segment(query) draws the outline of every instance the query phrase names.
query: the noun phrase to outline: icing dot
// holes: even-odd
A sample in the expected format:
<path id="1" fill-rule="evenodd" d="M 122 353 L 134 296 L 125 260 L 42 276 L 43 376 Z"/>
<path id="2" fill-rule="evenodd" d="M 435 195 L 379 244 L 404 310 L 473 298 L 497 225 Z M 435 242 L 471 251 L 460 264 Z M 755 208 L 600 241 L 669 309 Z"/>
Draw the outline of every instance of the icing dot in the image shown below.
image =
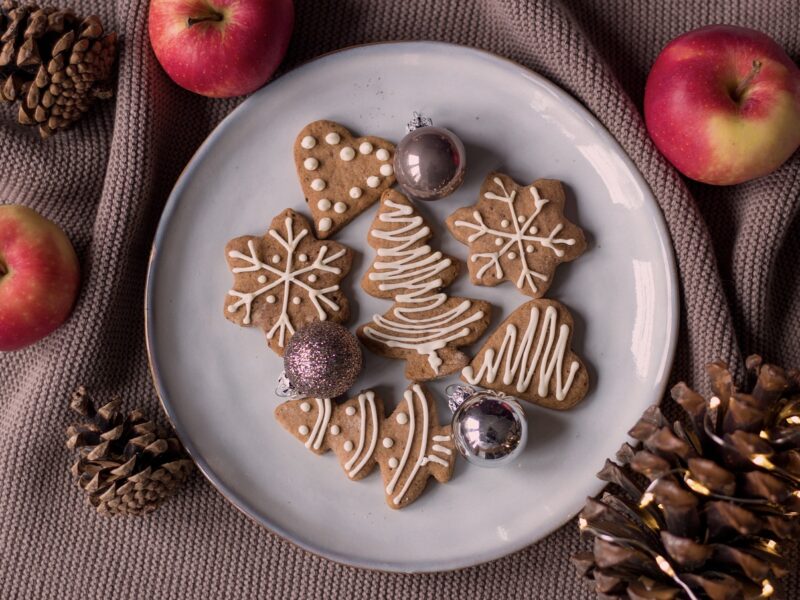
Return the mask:
<path id="1" fill-rule="evenodd" d="M 382 148 L 382 149 L 377 150 L 376 155 L 377 158 L 382 161 L 385 161 L 389 159 L 389 154 L 388 150 Z"/>
<path id="2" fill-rule="evenodd" d="M 392 175 L 393 173 L 393 169 L 392 165 L 388 164 L 385 164 L 381 165 L 379 170 L 380 170 L 381 175 L 385 176 L 387 177 Z"/>
<path id="3" fill-rule="evenodd" d="M 318 279 L 316 275 L 314 274 L 310 274 L 308 277 L 308 281 L 311 283 L 315 283 L 317 280 Z"/>
<path id="4" fill-rule="evenodd" d="M 369 176 L 366 181 L 369 188 L 377 188 L 380 184 L 380 179 L 376 176 Z"/>
<path id="5" fill-rule="evenodd" d="M 330 230 L 330 229 L 332 225 L 332 220 L 327 217 L 323 217 L 319 222 L 318 227 L 319 231 L 323 232 L 326 231 Z"/>
<path id="6" fill-rule="evenodd" d="M 331 202 L 329 199 L 323 198 L 318 201 L 317 205 L 319 210 L 324 212 L 330 210 L 331 206 Z"/>
<path id="7" fill-rule="evenodd" d="M 311 407 L 309 403 L 307 402 L 302 402 L 300 406 L 301 411 L 307 413 L 310 411 Z"/>
<path id="8" fill-rule="evenodd" d="M 352 416 L 355 414 L 356 410 L 353 406 L 348 406 L 345 410 L 346 415 L 351 416 Z"/>
<path id="9" fill-rule="evenodd" d="M 359 148 L 359 152 L 362 154 L 366 155 L 370 154 L 373 150 L 373 145 L 369 142 L 364 142 L 360 144 Z"/>
<path id="10" fill-rule="evenodd" d="M 292 302 L 293 304 L 298 305 L 301 303 L 301 298 L 298 296 L 296 296 L 292 298 Z"/>
<path id="11" fill-rule="evenodd" d="M 268 295 L 266 298 L 267 303 L 272 304 L 274 304 L 276 301 L 276 297 L 273 295 Z"/>
<path id="12" fill-rule="evenodd" d="M 401 412 L 397 414 L 396 419 L 397 423 L 401 425 L 408 423 L 408 416 L 405 412 Z"/>
<path id="13" fill-rule="evenodd" d="M 516 254 L 513 252 L 509 252 L 507 255 L 510 260 L 514 260 L 516 258 Z"/>
<path id="14" fill-rule="evenodd" d="M 301 262 L 307 262 L 308 258 L 309 257 L 305 254 L 300 254 L 299 257 L 298 257 Z"/>
<path id="15" fill-rule="evenodd" d="M 280 256 L 276 254 L 277 255 L 273 255 L 271 260 L 274 264 L 278 264 L 280 261 Z"/>
<path id="16" fill-rule="evenodd" d="M 349 190 L 349 194 L 351 198 L 356 199 L 360 198 L 362 194 L 363 193 L 361 188 L 359 187 L 353 187 Z"/>
<path id="17" fill-rule="evenodd" d="M 328 144 L 335 145 L 339 143 L 340 143 L 341 139 L 340 135 L 338 133 L 334 132 L 330 132 L 325 136 L 325 140 Z"/>
<path id="18" fill-rule="evenodd" d="M 348 440 L 344 443 L 343 447 L 346 452 L 351 452 L 353 449 L 353 445 L 352 441 Z"/>
<path id="19" fill-rule="evenodd" d="M 262 275 L 260 275 L 257 279 L 258 283 L 264 284 L 267 280 L 266 276 Z"/>
<path id="20" fill-rule="evenodd" d="M 319 166 L 319 161 L 313 157 L 309 157 L 304 160 L 304 168 L 311 171 L 316 170 Z"/>
<path id="21" fill-rule="evenodd" d="M 391 457 L 388 461 L 388 465 L 391 469 L 395 469 L 398 465 L 398 461 L 395 457 Z"/>
<path id="22" fill-rule="evenodd" d="M 503 239 L 498 237 L 498 238 L 495 239 L 495 245 L 497 246 L 501 246 L 503 243 Z"/>
<path id="23" fill-rule="evenodd" d="M 525 220 L 526 219 L 524 215 L 519 215 L 517 218 L 517 219 L 519 223 L 523 223 Z"/>
<path id="24" fill-rule="evenodd" d="M 309 135 L 304 137 L 301 141 L 301 146 L 305 149 L 312 149 L 316 144 L 316 139 L 312 136 Z"/>
<path id="25" fill-rule="evenodd" d="M 227 307 L 227 311 L 230 313 L 235 313 L 237 309 L 234 305 L 230 305 Z"/>
<path id="26" fill-rule="evenodd" d="M 529 229 L 529 233 L 533 235 L 535 235 L 537 232 L 538 234 L 538 229 L 536 226 L 532 225 Z"/>
<path id="27" fill-rule="evenodd" d="M 311 188 L 316 191 L 320 191 L 324 190 L 326 186 L 326 182 L 323 179 L 317 178 L 311 182 Z"/>
<path id="28" fill-rule="evenodd" d="M 302 425 L 298 428 L 298 432 L 302 435 L 308 435 L 309 431 L 308 427 L 304 425 Z"/>
<path id="29" fill-rule="evenodd" d="M 534 248 L 532 245 L 528 245 L 526 248 L 526 252 L 528 253 L 532 253 L 534 252 Z"/>
<path id="30" fill-rule="evenodd" d="M 341 202 L 337 202 L 333 207 L 335 212 L 339 214 L 341 214 L 347 211 L 347 206 L 345 203 Z"/>
<path id="31" fill-rule="evenodd" d="M 510 223 L 507 219 L 503 219 L 501 222 L 501 227 L 505 228 L 509 226 L 510 224 Z"/>
<path id="32" fill-rule="evenodd" d="M 330 433 L 333 435 L 337 435 L 339 434 L 341 430 L 339 426 L 334 424 L 335 425 L 332 425 L 330 429 Z"/>
<path id="33" fill-rule="evenodd" d="M 341 149 L 340 154 L 340 158 L 345 161 L 352 161 L 355 157 L 355 152 L 353 148 L 348 146 Z"/>
<path id="34" fill-rule="evenodd" d="M 394 441 L 390 438 L 387 437 L 382 440 L 382 444 L 384 448 L 390 448 L 394 445 Z"/>

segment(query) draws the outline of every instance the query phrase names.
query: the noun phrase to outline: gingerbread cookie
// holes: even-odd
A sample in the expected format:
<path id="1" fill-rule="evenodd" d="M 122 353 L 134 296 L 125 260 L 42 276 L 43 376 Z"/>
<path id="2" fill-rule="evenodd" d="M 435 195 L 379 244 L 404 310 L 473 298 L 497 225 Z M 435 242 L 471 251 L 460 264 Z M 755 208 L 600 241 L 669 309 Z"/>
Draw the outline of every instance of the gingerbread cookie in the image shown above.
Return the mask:
<path id="1" fill-rule="evenodd" d="M 372 136 L 356 138 L 344 127 L 332 121 L 320 120 L 307 125 L 297 136 L 294 146 L 294 155 L 297 172 L 304 194 L 310 208 L 318 237 L 322 239 L 328 238 L 379 199 L 382 192 L 394 184 L 393 160 L 395 148 L 393 144 L 381 138 Z"/>
<path id="2" fill-rule="evenodd" d="M 380 440 L 379 430 L 384 419 L 384 408 L 382 400 L 372 391 L 366 391 L 338 406 L 329 399 L 309 398 L 284 402 L 275 409 L 275 417 L 279 424 L 313 452 L 321 455 L 331 449 L 337 457 L 342 468 L 350 479 L 357 480 L 367 476 L 376 464 L 375 452 Z"/>
<path id="3" fill-rule="evenodd" d="M 372 322 L 359 327 L 358 336 L 366 347 L 378 355 L 407 360 L 406 377 L 414 381 L 426 381 L 453 373 L 464 367 L 470 359 L 456 348 L 471 344 L 483 334 L 490 320 L 491 306 L 486 302 L 449 296 L 439 290 L 453 282 L 458 273 L 459 265 L 454 259 L 434 250 L 426 243 L 432 236 L 431 230 L 406 197 L 393 190 L 387 190 L 382 196 L 380 208 L 368 235 L 370 245 L 376 248 L 378 256 L 362 280 L 362 288 L 371 295 L 382 298 L 393 298 L 396 302 L 386 314 L 374 316 Z"/>
<path id="4" fill-rule="evenodd" d="M 528 186 L 519 186 L 507 175 L 493 172 L 486 177 L 480 191 L 480 199 L 476 205 L 459 209 L 447 219 L 448 228 L 459 241 L 469 245 L 470 254 L 468 264 L 472 282 L 480 285 L 494 286 L 505 280 L 512 281 L 524 294 L 536 298 L 543 297 L 550 285 L 556 268 L 560 263 L 574 260 L 584 252 L 586 244 L 582 230 L 563 216 L 565 196 L 562 184 L 558 180 L 541 179 Z"/>
<path id="5" fill-rule="evenodd" d="M 514 311 L 492 334 L 468 367 L 462 370 L 462 379 L 468 383 L 499 391 L 551 409 L 564 410 L 572 408 L 584 398 L 588 389 L 588 374 L 580 359 L 570 349 L 573 326 L 572 316 L 564 305 L 553 300 L 540 299 L 527 302 Z"/>
<path id="6" fill-rule="evenodd" d="M 428 479 L 432 477 L 443 484 L 452 477 L 456 452 L 450 425 L 439 426 L 436 405 L 424 387 L 413 383 L 404 393 L 404 397 L 390 417 L 384 421 L 380 431 L 381 441 L 376 451 L 376 458 L 382 474 L 387 504 L 394 509 L 403 508 L 418 498 L 426 486 Z"/>
<path id="7" fill-rule="evenodd" d="M 270 347 L 280 356 L 296 329 L 309 322 L 328 320 L 340 323 L 346 321 L 349 315 L 348 301 L 339 288 L 339 282 L 350 270 L 353 257 L 350 249 L 335 242 L 322 242 L 315 238 L 306 219 L 288 208 L 274 219 L 268 232 L 262 237 L 244 236 L 232 240 L 226 245 L 225 254 L 230 269 L 234 276 L 234 283 L 225 300 L 225 317 L 242 326 L 257 326 L 264 330 Z"/>

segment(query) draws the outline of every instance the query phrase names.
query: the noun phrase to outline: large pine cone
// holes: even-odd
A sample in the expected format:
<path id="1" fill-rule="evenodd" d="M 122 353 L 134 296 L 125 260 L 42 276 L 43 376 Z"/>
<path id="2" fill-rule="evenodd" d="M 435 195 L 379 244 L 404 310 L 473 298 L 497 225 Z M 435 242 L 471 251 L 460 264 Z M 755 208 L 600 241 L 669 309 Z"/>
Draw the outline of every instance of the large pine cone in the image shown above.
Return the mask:
<path id="1" fill-rule="evenodd" d="M 153 511 L 179 488 L 192 470 L 193 464 L 177 439 L 152 421 L 146 420 L 142 412 L 137 410 L 124 414 L 119 409 L 121 401 L 114 399 L 98 409 L 83 387 L 74 394 L 70 405 L 73 410 L 85 418 L 84 422 L 69 426 L 67 446 L 80 454 L 70 471 L 88 497 L 88 502 L 102 514 L 139 515 Z"/>
<path id="2" fill-rule="evenodd" d="M 117 37 L 115 33 L 106 35 L 99 17 L 93 16 L 81 20 L 68 10 L 44 8 L 31 4 L 20 5 L 14 0 L 1 0 L 0 10 L 0 100 L 8 102 L 20 101 L 18 119 L 22 125 L 37 126 L 43 138 L 69 126 L 89 110 L 96 98 L 110 98 L 112 69 L 116 55 Z"/>
<path id="3" fill-rule="evenodd" d="M 737 392 L 726 364 L 713 362 L 708 367 L 714 395 L 707 400 L 682 383 L 673 388 L 672 397 L 687 413 L 687 426 L 679 422 L 670 426 L 656 407 L 651 407 L 629 434 L 643 444 L 639 450 L 625 444 L 617 457 L 620 464 L 608 461 L 598 477 L 615 485 L 614 493 L 605 493 L 600 500 L 589 499 L 579 519 L 582 530 L 595 536 L 593 552 L 581 553 L 573 561 L 594 584 L 600 597 L 669 600 L 678 598 L 724 600 L 782 597 L 779 579 L 788 573 L 783 551 L 787 543 L 800 537 L 800 373 L 762 364 L 759 357 L 750 357 L 747 364 L 755 382 L 750 393 Z"/>

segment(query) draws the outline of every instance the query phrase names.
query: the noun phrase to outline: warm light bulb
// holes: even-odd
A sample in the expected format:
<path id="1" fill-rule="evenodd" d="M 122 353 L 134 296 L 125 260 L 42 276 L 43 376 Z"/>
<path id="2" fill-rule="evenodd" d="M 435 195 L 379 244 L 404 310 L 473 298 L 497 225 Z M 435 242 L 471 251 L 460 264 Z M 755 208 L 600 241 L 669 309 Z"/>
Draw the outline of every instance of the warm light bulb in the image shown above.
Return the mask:
<path id="1" fill-rule="evenodd" d="M 581 531 L 585 530 L 588 526 L 588 522 L 585 518 L 581 517 L 580 517 L 578 522 L 579 526 L 579 528 Z"/>
<path id="2" fill-rule="evenodd" d="M 772 596 L 775 590 L 769 580 L 766 579 L 762 581 L 762 591 L 761 596 L 765 598 Z"/>
<path id="3" fill-rule="evenodd" d="M 691 477 L 687 476 L 684 479 L 685 483 L 695 492 L 703 495 L 710 495 L 711 491 L 704 485 L 694 480 Z"/>
<path id="4" fill-rule="evenodd" d="M 667 560 L 663 557 L 657 554 L 655 558 L 657 564 L 662 571 L 671 577 L 675 577 L 675 572 Z"/>
<path id="5" fill-rule="evenodd" d="M 648 506 L 653 502 L 655 498 L 652 492 L 645 492 L 642 496 L 639 505 L 640 508 L 644 508 Z"/>
<path id="6" fill-rule="evenodd" d="M 777 547 L 777 543 L 773 540 L 769 540 L 766 544 L 767 548 L 771 550 L 775 550 Z"/>
<path id="7" fill-rule="evenodd" d="M 760 437 L 761 438 L 767 440 L 769 439 L 769 435 L 767 431 L 763 430 L 761 430 L 759 435 Z"/>
<path id="8" fill-rule="evenodd" d="M 721 401 L 718 397 L 714 396 L 710 399 L 709 404 L 709 408 L 711 409 L 715 409 L 719 407 L 721 403 Z"/>
<path id="9" fill-rule="evenodd" d="M 800 416 L 795 415 L 795 416 L 788 417 L 786 420 L 788 424 L 795 425 L 800 425 Z"/>
<path id="10" fill-rule="evenodd" d="M 769 459 L 767 455 L 763 454 L 756 454 L 751 457 L 752 462 L 758 466 L 771 470 L 775 468 L 775 466 Z"/>

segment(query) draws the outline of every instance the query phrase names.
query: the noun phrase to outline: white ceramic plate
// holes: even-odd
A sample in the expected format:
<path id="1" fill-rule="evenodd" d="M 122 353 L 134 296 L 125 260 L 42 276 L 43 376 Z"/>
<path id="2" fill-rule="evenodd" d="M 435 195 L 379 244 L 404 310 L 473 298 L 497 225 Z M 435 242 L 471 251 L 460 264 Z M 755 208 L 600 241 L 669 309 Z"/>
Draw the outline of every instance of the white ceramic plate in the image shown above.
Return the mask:
<path id="1" fill-rule="evenodd" d="M 594 474 L 626 439 L 626 432 L 645 408 L 662 396 L 672 360 L 678 319 L 675 267 L 664 220 L 648 187 L 617 143 L 581 105 L 545 79 L 504 59 L 473 49 L 437 43 L 416 42 L 369 45 L 324 56 L 287 74 L 247 100 L 218 127 L 199 150 L 172 193 L 158 229 L 149 273 L 146 306 L 148 344 L 155 380 L 164 405 L 180 437 L 204 473 L 225 496 L 253 519 L 310 551 L 350 565 L 396 571 L 432 571 L 464 567 L 506 555 L 544 537 L 579 511 L 587 497 L 602 488 Z M 590 247 L 583 257 L 559 269 L 549 295 L 571 307 L 576 323 L 573 346 L 589 366 L 592 384 L 587 399 L 574 411 L 559 413 L 529 406 L 530 440 L 526 451 L 514 465 L 491 471 L 458 463 L 453 480 L 445 486 L 431 482 L 420 500 L 399 512 L 386 507 L 378 472 L 357 483 L 347 480 L 332 455 L 316 457 L 280 428 L 271 415 L 277 402 L 272 392 L 283 362 L 267 348 L 261 330 L 240 328 L 224 319 L 222 305 L 232 280 L 222 253 L 227 240 L 243 234 L 263 234 L 274 216 L 288 206 L 308 214 L 294 171 L 292 146 L 296 133 L 308 122 L 322 118 L 337 120 L 357 134 L 374 134 L 398 142 L 414 109 L 457 132 L 467 146 L 468 177 L 454 197 L 418 207 L 438 227 L 432 245 L 464 260 L 468 252 L 442 227 L 445 217 L 459 206 L 475 203 L 481 180 L 492 169 L 501 169 L 522 183 L 546 176 L 564 181 L 569 189 L 567 215 L 586 231 Z M 353 327 L 386 310 L 390 303 L 363 294 L 358 283 L 374 255 L 365 240 L 375 207 L 342 230 L 335 238 L 356 250 L 357 260 L 343 288 L 353 302 Z M 387 401 L 387 415 L 405 389 L 404 364 L 367 353 L 367 366 L 357 388 L 376 387 Z M 463 272 L 451 293 L 489 300 L 496 308 L 491 330 L 526 299 L 509 282 L 495 288 L 476 287 Z M 442 392 L 453 376 L 430 386 L 440 395 L 440 415 L 448 415 Z"/>

